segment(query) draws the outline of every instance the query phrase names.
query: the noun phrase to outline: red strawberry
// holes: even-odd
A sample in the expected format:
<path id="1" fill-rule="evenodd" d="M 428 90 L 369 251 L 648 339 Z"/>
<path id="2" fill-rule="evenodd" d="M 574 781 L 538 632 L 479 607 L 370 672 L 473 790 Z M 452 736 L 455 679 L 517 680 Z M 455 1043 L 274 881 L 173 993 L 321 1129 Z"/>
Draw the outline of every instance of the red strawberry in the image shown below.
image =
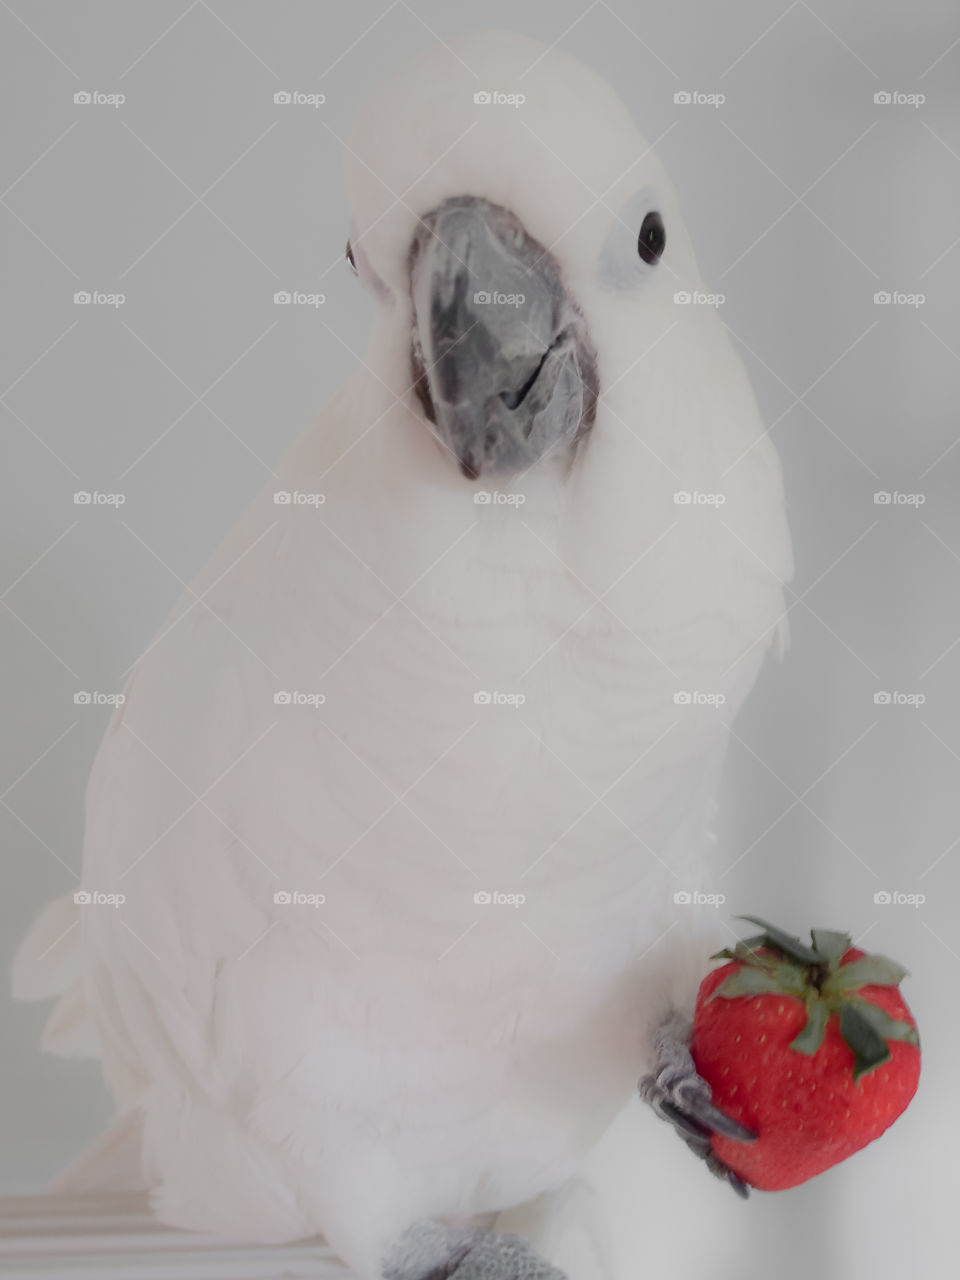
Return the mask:
<path id="1" fill-rule="evenodd" d="M 759 1134 L 757 1142 L 743 1143 L 717 1135 L 711 1141 L 716 1154 L 748 1183 L 766 1191 L 796 1186 L 839 1162 L 880 1136 L 903 1112 L 916 1091 L 920 1070 L 920 1051 L 915 1022 L 898 989 L 906 971 L 893 961 L 852 948 L 848 935 L 828 930 L 812 930 L 812 947 L 753 917 L 746 917 L 765 931 L 714 956 L 732 961 L 709 974 L 698 991 L 691 1051 L 699 1074 L 711 1085 L 714 1104 Z"/>

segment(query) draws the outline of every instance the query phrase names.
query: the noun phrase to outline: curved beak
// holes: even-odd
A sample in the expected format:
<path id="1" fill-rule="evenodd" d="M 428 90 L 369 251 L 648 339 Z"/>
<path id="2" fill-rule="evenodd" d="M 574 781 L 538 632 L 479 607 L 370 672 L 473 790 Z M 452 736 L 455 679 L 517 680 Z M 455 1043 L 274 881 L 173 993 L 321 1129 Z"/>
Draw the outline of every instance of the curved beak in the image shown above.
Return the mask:
<path id="1" fill-rule="evenodd" d="M 455 456 L 464 475 L 473 480 L 484 474 L 503 475 L 525 471 L 549 453 L 569 450 L 592 425 L 597 401 L 597 365 L 584 318 L 563 282 L 556 261 L 526 230 L 511 212 L 480 198 L 464 196 L 447 200 L 421 220 L 410 252 L 410 278 L 413 312 L 412 359 L 416 390 L 427 417 L 436 427 L 440 442 Z"/>

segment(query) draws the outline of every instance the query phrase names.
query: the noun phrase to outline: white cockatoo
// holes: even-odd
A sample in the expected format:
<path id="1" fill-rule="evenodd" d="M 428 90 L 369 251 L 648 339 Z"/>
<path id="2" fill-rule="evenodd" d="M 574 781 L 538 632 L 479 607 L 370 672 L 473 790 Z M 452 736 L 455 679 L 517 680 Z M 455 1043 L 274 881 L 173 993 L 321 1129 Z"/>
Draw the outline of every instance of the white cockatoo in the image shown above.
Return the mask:
<path id="1" fill-rule="evenodd" d="M 347 1271 L 366 1280 L 554 1277 L 554 1266 L 518 1238 L 484 1230 L 493 1215 L 565 1186 L 645 1076 L 644 1096 L 696 1138 L 723 1125 L 678 1036 L 706 962 L 695 909 L 673 901 L 678 890 L 711 884 L 711 820 L 729 725 L 781 628 L 790 554 L 779 468 L 739 359 L 712 306 L 675 304 L 703 288 L 673 187 L 610 87 L 569 55 L 513 35 L 482 33 L 430 50 L 389 78 L 361 111 L 346 152 L 351 263 L 377 303 L 368 351 L 207 565 L 137 664 L 96 759 L 88 791 L 82 894 L 49 906 L 20 950 L 14 980 L 22 998 L 58 996 L 47 1047 L 98 1056 L 161 1220 L 260 1243 L 322 1234 Z M 89 1185 L 121 1140 L 107 1137 L 83 1174 Z"/>

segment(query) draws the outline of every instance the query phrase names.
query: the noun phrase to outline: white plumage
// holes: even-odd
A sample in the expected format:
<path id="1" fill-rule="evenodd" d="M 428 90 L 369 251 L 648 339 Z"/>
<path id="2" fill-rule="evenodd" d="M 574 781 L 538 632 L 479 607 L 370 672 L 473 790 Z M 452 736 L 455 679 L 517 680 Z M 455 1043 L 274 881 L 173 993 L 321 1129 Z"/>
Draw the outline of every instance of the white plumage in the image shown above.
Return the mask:
<path id="1" fill-rule="evenodd" d="M 18 994 L 35 999 L 62 992 L 49 1047 L 98 1054 L 121 1113 L 142 1122 L 143 1165 L 159 1214 L 169 1222 L 266 1242 L 322 1232 L 353 1270 L 375 1277 L 387 1243 L 415 1218 L 468 1218 L 525 1202 L 571 1177 L 648 1066 L 650 1027 L 669 1004 L 690 1001 L 704 955 L 691 911 L 673 908 L 673 890 L 706 882 L 710 821 L 729 721 L 748 690 L 780 617 L 790 558 L 779 472 L 741 366 L 712 308 L 673 305 L 675 292 L 702 288 L 672 187 L 609 88 L 570 57 L 511 35 L 480 35 L 428 52 L 382 87 L 358 118 L 347 160 L 353 239 L 362 277 L 383 282 L 368 353 L 199 576 L 139 663 L 97 757 L 88 792 L 84 886 L 127 895 L 120 910 L 62 904 L 42 917 L 17 959 Z M 586 319 L 599 359 L 601 400 L 594 427 L 572 461 L 551 457 L 512 484 L 524 505 L 474 503 L 476 490 L 436 444 L 411 393 L 408 253 L 419 215 L 462 193 L 507 207 L 554 256 Z M 661 210 L 669 245 L 657 270 L 636 270 L 629 230 L 637 207 Z M 473 103 L 478 89 L 524 93 L 523 108 Z M 681 689 L 725 694 L 723 708 L 676 705 Z M 322 507 L 274 504 L 282 489 L 326 495 Z M 675 503 L 676 491 L 724 494 L 723 507 Z M 522 707 L 474 702 L 479 690 L 524 694 Z M 478 891 L 525 895 L 523 906 L 475 903 Z M 325 695 L 323 705 L 274 702 L 278 690 Z M 274 902 L 278 892 L 325 896 L 321 905 Z M 38 963 L 75 914 L 82 924 Z"/>

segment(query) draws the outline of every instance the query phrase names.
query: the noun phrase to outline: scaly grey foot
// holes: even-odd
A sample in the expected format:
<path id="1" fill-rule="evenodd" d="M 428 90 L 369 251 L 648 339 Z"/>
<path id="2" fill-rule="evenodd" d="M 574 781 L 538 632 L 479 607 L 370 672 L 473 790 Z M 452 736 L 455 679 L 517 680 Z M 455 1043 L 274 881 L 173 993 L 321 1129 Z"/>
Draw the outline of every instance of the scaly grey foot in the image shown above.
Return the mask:
<path id="1" fill-rule="evenodd" d="M 675 1013 L 664 1020 L 654 1036 L 655 1072 L 639 1080 L 639 1093 L 659 1117 L 671 1123 L 690 1149 L 703 1160 L 714 1175 L 728 1182 L 740 1197 L 748 1198 L 748 1186 L 712 1149 L 711 1136 L 716 1133 L 742 1142 L 754 1142 L 758 1135 L 713 1105 L 710 1085 L 697 1073 L 689 1047 L 692 1028 L 688 1020 Z"/>
<path id="2" fill-rule="evenodd" d="M 383 1270 L 384 1280 L 567 1280 L 563 1273 L 548 1263 L 519 1236 L 472 1230 L 455 1230 L 430 1221 L 422 1221 L 414 1224 L 405 1231 L 389 1254 Z"/>

